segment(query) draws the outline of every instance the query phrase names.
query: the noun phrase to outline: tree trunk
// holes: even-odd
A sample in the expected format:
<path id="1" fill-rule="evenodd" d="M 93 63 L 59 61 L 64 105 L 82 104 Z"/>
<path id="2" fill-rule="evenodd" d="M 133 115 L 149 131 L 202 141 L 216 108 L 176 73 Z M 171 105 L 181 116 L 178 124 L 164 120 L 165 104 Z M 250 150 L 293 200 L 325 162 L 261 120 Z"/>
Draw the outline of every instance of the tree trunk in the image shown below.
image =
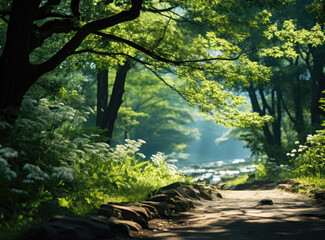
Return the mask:
<path id="1" fill-rule="evenodd" d="M 25 94 L 33 83 L 35 83 L 39 77 L 46 73 L 51 71 L 62 63 L 68 56 L 72 55 L 85 38 L 90 34 L 116 25 L 127 21 L 131 21 L 135 19 L 139 16 L 142 4 L 142 0 L 131 0 L 132 5 L 130 9 L 100 19 L 96 19 L 80 27 L 70 26 L 72 27 L 58 32 L 47 28 L 42 30 L 34 24 L 35 19 L 38 19 L 40 11 L 47 4 L 43 4 L 40 8 L 41 0 L 12 0 L 8 25 L 6 33 L 6 39 L 0 59 L 0 118 L 11 123 L 15 121 L 18 115 L 18 110 Z M 42 42 L 48 37 L 55 33 L 65 33 L 75 31 L 76 32 L 67 43 L 47 60 L 39 64 L 32 65 L 30 62 L 30 54 L 35 48 L 35 42 Z M 47 14 L 51 7 L 58 5 L 61 1 L 47 1 L 49 8 L 43 13 Z M 51 24 L 51 19 L 45 22 Z M 64 26 L 59 24 L 57 29 Z M 39 19 L 44 19 L 49 18 L 47 16 Z"/>
<path id="2" fill-rule="evenodd" d="M 123 101 L 123 97 L 125 84 L 127 73 L 131 67 L 128 59 L 124 64 L 124 65 L 120 66 L 117 72 L 112 92 L 108 106 L 105 111 L 104 114 L 103 120 L 101 126 L 102 129 L 107 129 L 106 135 L 108 138 L 108 143 L 110 143 L 112 138 L 113 131 L 115 122 L 117 117 L 118 111 Z"/>
<path id="3" fill-rule="evenodd" d="M 32 82 L 37 81 L 37 76 L 34 75 L 30 68 L 29 64 L 22 64 L 24 63 L 13 65 L 7 64 L 7 61 L 3 59 L 0 59 L 0 77 L 1 81 L 0 94 L 0 118 L 3 120 L 13 124 L 17 118 L 19 113 L 19 108 L 25 94 L 32 84 Z"/>
<path id="4" fill-rule="evenodd" d="M 277 86 L 276 89 L 276 107 L 277 109 L 275 118 L 273 124 L 273 130 L 275 142 L 280 148 L 282 144 L 281 137 L 281 128 L 282 116 L 281 99 L 282 98 L 281 94 L 282 94 L 280 89 Z"/>
<path id="5" fill-rule="evenodd" d="M 323 72 L 324 62 L 323 53 L 324 55 L 324 49 L 323 47 L 320 51 L 318 48 L 311 48 L 311 52 L 313 59 L 313 65 L 310 72 L 312 80 L 312 93 L 311 114 L 311 124 L 314 125 L 319 125 L 321 124 L 321 120 L 320 116 L 322 115 L 325 116 L 325 112 L 323 111 L 319 108 L 320 104 L 319 101 L 322 96 L 322 92 L 325 90 L 325 77 Z"/>
<path id="6" fill-rule="evenodd" d="M 254 112 L 256 112 L 260 114 L 262 116 L 266 114 L 262 110 L 259 104 L 255 91 L 254 87 L 251 85 L 248 90 L 252 106 Z M 276 144 L 275 143 L 274 137 L 271 132 L 267 123 L 263 126 L 263 133 L 265 137 L 267 144 L 272 145 Z"/>
<path id="7" fill-rule="evenodd" d="M 96 122 L 96 126 L 100 127 L 102 125 L 104 114 L 105 109 L 107 108 L 108 102 L 108 70 L 100 70 L 97 74 L 97 111 Z"/>
<path id="8" fill-rule="evenodd" d="M 302 142 L 305 140 L 305 132 L 306 128 L 303 114 L 302 99 L 302 93 L 301 84 L 300 73 L 298 69 L 295 81 L 292 89 L 293 91 L 293 96 L 295 111 L 295 124 L 294 122 L 295 131 L 297 132 L 299 141 Z"/>
<path id="9" fill-rule="evenodd" d="M 0 117 L 4 120 L 13 123 L 16 119 L 18 115 L 18 110 L 21 104 L 23 97 L 28 89 L 38 78 L 36 71 L 29 61 L 29 57 L 31 45 L 31 38 L 33 21 L 34 14 L 38 7 L 41 0 L 30 1 L 20 0 L 13 0 L 12 5 L 11 12 L 6 35 L 6 42 L 3 49 L 3 52 L 0 58 L 0 78 L 1 82 L 0 89 Z"/>

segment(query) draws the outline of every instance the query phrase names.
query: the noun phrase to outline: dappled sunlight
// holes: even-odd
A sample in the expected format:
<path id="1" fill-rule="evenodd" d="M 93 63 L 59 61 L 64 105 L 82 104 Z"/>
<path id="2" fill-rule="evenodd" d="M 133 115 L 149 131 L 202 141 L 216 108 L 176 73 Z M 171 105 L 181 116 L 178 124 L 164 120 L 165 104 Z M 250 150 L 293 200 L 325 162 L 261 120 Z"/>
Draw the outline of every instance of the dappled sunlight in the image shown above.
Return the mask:
<path id="1" fill-rule="evenodd" d="M 322 240 L 325 233 L 324 223 L 325 209 L 317 206 L 312 207 L 312 201 L 302 196 L 284 192 L 277 190 L 270 190 L 260 191 L 222 191 L 223 198 L 212 201 L 206 201 L 193 210 L 189 213 L 180 213 L 178 217 L 174 219 L 175 225 L 166 232 L 154 233 L 150 239 L 219 239 L 223 240 L 244 239 L 301 239 Z M 259 205 L 258 202 L 263 198 L 273 199 L 274 205 Z M 178 218 L 186 223 L 181 225 Z"/>

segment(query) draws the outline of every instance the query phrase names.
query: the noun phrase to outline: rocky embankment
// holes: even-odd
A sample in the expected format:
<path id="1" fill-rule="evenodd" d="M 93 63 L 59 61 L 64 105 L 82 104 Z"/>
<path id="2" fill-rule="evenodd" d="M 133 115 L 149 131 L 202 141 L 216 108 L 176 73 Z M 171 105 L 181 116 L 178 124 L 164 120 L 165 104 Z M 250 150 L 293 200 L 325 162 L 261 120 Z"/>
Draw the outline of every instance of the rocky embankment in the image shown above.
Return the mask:
<path id="1" fill-rule="evenodd" d="M 55 217 L 48 222 L 33 228 L 26 232 L 23 237 L 24 240 L 47 239 L 55 240 L 76 239 L 81 240 L 104 239 L 128 239 L 139 234 L 138 233 L 144 230 L 150 230 L 159 229 L 159 225 L 163 225 L 153 219 L 170 219 L 174 215 L 178 213 L 187 211 L 195 207 L 195 202 L 199 200 L 211 200 L 217 198 L 223 198 L 217 190 L 215 186 L 200 184 L 193 184 L 178 182 L 159 189 L 151 193 L 145 201 L 130 203 L 109 203 L 102 205 L 98 211 L 97 215 L 89 219 L 73 218 L 58 216 Z"/>

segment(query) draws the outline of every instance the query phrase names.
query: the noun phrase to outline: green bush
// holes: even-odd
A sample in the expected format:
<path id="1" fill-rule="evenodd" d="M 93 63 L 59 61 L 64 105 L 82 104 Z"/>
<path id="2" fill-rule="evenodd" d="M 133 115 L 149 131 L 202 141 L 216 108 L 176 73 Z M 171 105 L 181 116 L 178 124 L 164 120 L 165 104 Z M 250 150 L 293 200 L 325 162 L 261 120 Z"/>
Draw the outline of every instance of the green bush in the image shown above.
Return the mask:
<path id="1" fill-rule="evenodd" d="M 294 172 L 297 176 L 302 177 L 302 176 L 309 177 L 324 177 L 325 173 L 325 130 L 319 130 L 313 135 L 308 135 L 306 143 L 302 146 L 298 141 L 295 143 L 299 144 L 298 148 L 293 149 L 290 153 L 286 154 L 293 159 L 291 159 L 295 167 L 295 171 Z"/>
<path id="2" fill-rule="evenodd" d="M 263 157 L 262 157 L 256 161 L 256 166 L 255 177 L 257 180 L 268 179 L 275 180 L 279 180 L 285 178 L 291 170 L 291 166 L 284 164 L 280 164 L 280 165 L 272 158 L 268 158 L 265 156 Z"/>
<path id="3" fill-rule="evenodd" d="M 27 224 L 36 223 L 58 214 L 75 215 L 84 215 L 100 205 L 108 201 L 129 201 L 143 199 L 148 193 L 156 188 L 175 181 L 185 181 L 184 177 L 176 172 L 175 167 L 166 163 L 164 155 L 160 153 L 152 156 L 150 160 L 145 161 L 145 156 L 138 151 L 144 140 L 126 140 L 125 144 L 111 148 L 105 142 L 98 129 L 85 128 L 84 124 L 92 110 L 85 106 L 82 99 L 76 99 L 68 105 L 62 103 L 52 104 L 47 99 L 42 99 L 38 102 L 27 97 L 22 102 L 21 114 L 13 126 L 5 122 L 0 122 L 0 188 L 1 193 L 0 206 L 0 225 L 2 229 L 22 226 Z"/>

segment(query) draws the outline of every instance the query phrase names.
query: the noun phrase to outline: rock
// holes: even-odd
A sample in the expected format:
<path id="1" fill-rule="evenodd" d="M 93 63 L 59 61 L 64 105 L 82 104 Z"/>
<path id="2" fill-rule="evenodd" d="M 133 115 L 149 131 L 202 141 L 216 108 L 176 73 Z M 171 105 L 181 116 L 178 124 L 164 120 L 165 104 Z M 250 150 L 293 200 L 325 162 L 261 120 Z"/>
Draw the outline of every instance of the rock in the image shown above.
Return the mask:
<path id="1" fill-rule="evenodd" d="M 217 198 L 222 198 L 224 197 L 220 194 L 222 193 L 217 192 L 216 195 Z"/>
<path id="2" fill-rule="evenodd" d="M 161 188 L 149 194 L 147 201 L 143 201 L 135 203 L 108 203 L 99 207 L 97 217 L 92 217 L 91 220 L 77 219 L 63 217 L 59 217 L 27 232 L 25 239 L 29 240 L 34 239 L 49 239 L 53 240 L 60 239 L 79 239 L 83 240 L 102 239 L 120 239 L 129 237 L 130 230 L 139 231 L 144 228 L 148 228 L 148 222 L 150 219 L 164 217 L 171 218 L 174 213 L 186 211 L 195 207 L 192 200 L 199 200 L 203 198 L 209 200 L 216 196 L 222 199 L 222 195 L 216 191 L 216 187 L 204 184 L 193 184 L 178 182 Z"/>
<path id="3" fill-rule="evenodd" d="M 180 187 L 191 187 L 191 184 L 183 182 L 177 182 L 173 183 L 164 187 L 160 188 L 152 193 L 156 194 L 160 191 L 172 189 L 176 189 Z"/>
<path id="4" fill-rule="evenodd" d="M 85 240 L 108 239 L 122 239 L 115 234 L 109 226 L 94 221 L 82 219 L 75 218 L 61 217 L 55 217 L 48 222 L 36 227 L 32 228 L 25 233 L 22 239 L 27 240 L 43 239 L 46 240 L 67 240 L 74 239 Z M 119 236 L 124 236 L 126 237 L 130 234 L 126 231 L 119 233 Z"/>
<path id="5" fill-rule="evenodd" d="M 150 201 L 161 202 L 166 201 L 168 202 L 171 198 L 175 198 L 176 196 L 180 196 L 185 198 L 198 199 L 203 198 L 207 200 L 212 200 L 212 193 L 215 189 L 204 184 L 191 184 L 187 183 L 177 182 L 161 188 L 157 190 L 150 193 L 147 200 Z"/>
<path id="6" fill-rule="evenodd" d="M 203 184 L 210 184 L 210 179 L 209 178 L 205 178 L 201 180 L 196 181 L 198 182 L 196 183 Z"/>
<path id="7" fill-rule="evenodd" d="M 148 220 L 150 219 L 149 215 L 144 208 L 141 208 L 133 206 L 125 206 L 113 204 L 108 204 L 106 205 L 102 205 L 98 211 L 98 215 L 100 216 L 104 216 L 108 218 L 113 217 L 124 220 L 128 220 L 133 221 L 141 225 L 142 227 L 147 228 L 148 226 Z"/>
<path id="8" fill-rule="evenodd" d="M 145 208 L 150 215 L 150 218 L 160 218 L 160 216 L 157 210 L 154 206 L 148 204 L 137 202 L 135 203 L 130 203 L 130 205 L 133 205 L 138 207 Z"/>
<path id="9" fill-rule="evenodd" d="M 189 199 L 187 199 L 182 197 L 178 197 L 174 199 L 173 200 L 174 210 L 177 212 L 181 212 L 190 210 L 190 209 L 194 208 L 194 203 Z"/>
<path id="10" fill-rule="evenodd" d="M 277 187 L 282 190 L 290 192 L 297 192 L 298 190 L 298 189 L 289 184 L 278 184 L 278 185 Z"/>
<path id="11" fill-rule="evenodd" d="M 129 233 L 130 229 L 130 226 L 127 224 L 122 223 L 117 219 L 111 218 L 107 218 L 103 216 L 95 216 L 97 217 L 92 217 L 91 220 L 97 222 L 107 225 L 111 229 L 115 231 L 113 232 L 120 233 Z"/>
<path id="12" fill-rule="evenodd" d="M 269 190 L 274 189 L 276 187 L 276 183 L 274 181 L 270 180 L 256 180 L 250 183 L 247 183 L 239 184 L 234 187 L 235 190 L 248 190 L 246 189 L 253 190 L 259 190 L 257 189 Z"/>
<path id="13" fill-rule="evenodd" d="M 171 196 L 167 193 L 165 194 L 158 194 L 151 197 L 147 199 L 148 201 L 159 202 L 168 202 L 170 200 Z"/>
<path id="14" fill-rule="evenodd" d="M 301 183 L 295 180 L 291 179 L 285 179 L 287 180 L 279 181 L 278 184 L 286 184 L 290 185 L 294 187 L 298 187 L 297 186 L 301 185 Z"/>
<path id="15" fill-rule="evenodd" d="M 204 185 L 195 184 L 197 185 L 193 185 L 193 189 L 194 188 L 198 190 L 199 190 L 199 196 L 203 198 L 204 199 L 209 200 L 213 200 L 212 193 L 213 188 L 212 190 L 210 187 L 202 186 Z"/>
<path id="16" fill-rule="evenodd" d="M 273 201 L 270 199 L 261 199 L 263 200 L 259 201 L 258 205 L 273 205 Z"/>
<path id="17" fill-rule="evenodd" d="M 151 206 L 155 208 L 161 217 L 167 217 L 171 216 L 174 205 L 166 202 L 162 202 L 146 201 L 140 201 L 139 204 L 146 204 Z"/>
<path id="18" fill-rule="evenodd" d="M 315 193 L 314 197 L 319 200 L 323 200 L 324 202 L 325 198 L 325 191 L 323 190 L 316 190 Z"/>
<path id="19" fill-rule="evenodd" d="M 230 190 L 231 186 L 224 183 L 219 183 L 217 186 L 218 189 L 225 190 Z"/>

